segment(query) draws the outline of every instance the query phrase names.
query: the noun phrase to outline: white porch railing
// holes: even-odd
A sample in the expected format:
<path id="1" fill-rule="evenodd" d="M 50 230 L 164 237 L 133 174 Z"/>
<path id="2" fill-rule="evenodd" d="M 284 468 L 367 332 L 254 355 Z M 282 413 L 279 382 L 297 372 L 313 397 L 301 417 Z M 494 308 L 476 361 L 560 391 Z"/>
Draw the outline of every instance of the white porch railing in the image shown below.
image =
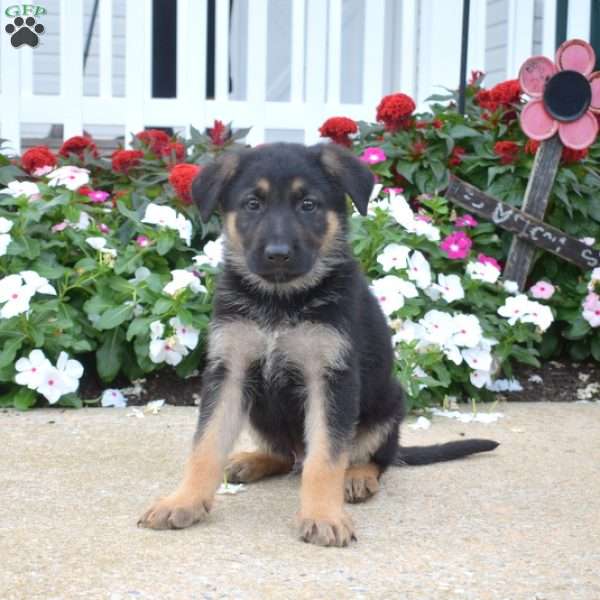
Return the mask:
<path id="1" fill-rule="evenodd" d="M 383 94 L 401 90 L 415 97 L 419 105 L 440 85 L 457 88 L 459 70 L 462 0 L 368 0 L 366 4 L 362 42 L 362 101 L 357 104 L 342 103 L 342 0 L 292 0 L 291 53 L 289 101 L 266 101 L 267 76 L 268 0 L 249 0 L 246 73 L 247 87 L 245 100 L 232 100 L 228 94 L 229 35 L 229 0 L 217 0 L 215 99 L 206 99 L 206 0 L 177 0 L 177 90 L 175 99 L 152 98 L 151 92 L 151 0 L 126 0 L 125 96 L 114 96 L 112 86 L 113 0 L 99 0 L 99 96 L 86 96 L 83 92 L 82 58 L 84 42 L 82 0 L 60 0 L 60 94 L 44 95 L 33 93 L 33 57 L 37 49 L 12 47 L 3 29 L 8 20 L 3 10 L 15 0 L 3 0 L 0 52 L 0 137 L 9 139 L 12 150 L 19 151 L 22 123 L 63 123 L 65 137 L 80 134 L 86 124 L 119 126 L 127 137 L 147 125 L 204 128 L 217 118 L 242 127 L 253 126 L 246 141 L 252 144 L 264 142 L 266 129 L 300 130 L 306 143 L 318 141 L 318 127 L 328 116 L 343 115 L 356 119 L 373 119 L 376 105 Z M 508 43 L 507 74 L 513 77 L 521 61 L 532 53 L 534 34 L 534 0 L 502 0 L 508 3 Z M 485 69 L 487 34 L 487 0 L 472 0 L 468 68 Z M 555 0 L 542 0 L 550 17 L 543 19 L 542 52 L 552 54 Z M 386 42 L 384 34 L 391 4 L 400 25 L 391 29 Z M 395 75 L 385 78 L 385 68 L 391 69 Z"/>

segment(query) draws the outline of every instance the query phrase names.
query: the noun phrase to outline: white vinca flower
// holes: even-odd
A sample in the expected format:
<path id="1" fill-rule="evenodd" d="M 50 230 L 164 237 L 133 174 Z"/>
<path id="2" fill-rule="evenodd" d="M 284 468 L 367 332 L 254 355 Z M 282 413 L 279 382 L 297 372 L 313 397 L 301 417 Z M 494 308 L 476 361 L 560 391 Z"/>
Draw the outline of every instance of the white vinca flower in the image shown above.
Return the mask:
<path id="1" fill-rule="evenodd" d="M 47 279 L 39 276 L 38 274 L 32 271 L 24 271 L 18 274 L 13 274 L 0 279 L 0 304 L 4 304 L 0 310 L 0 318 L 10 318 L 28 311 L 30 307 L 30 300 L 37 293 L 56 295 L 56 290 L 49 284 Z"/>
<path id="2" fill-rule="evenodd" d="M 489 386 L 492 382 L 491 377 L 491 372 L 484 370 L 475 370 L 470 373 L 470 381 L 472 385 L 476 387 L 481 389 L 485 386 Z"/>
<path id="3" fill-rule="evenodd" d="M 11 221 L 3 217 L 0 217 L 0 256 L 5 256 L 8 247 L 12 240 L 11 236 L 9 233 L 12 228 L 13 224 Z"/>
<path id="4" fill-rule="evenodd" d="M 515 281 L 509 280 L 505 280 L 502 285 L 505 291 L 511 294 L 517 294 L 519 290 L 518 289 L 518 285 Z"/>
<path id="5" fill-rule="evenodd" d="M 178 231 L 180 237 L 189 246 L 191 242 L 192 228 L 191 222 L 182 215 L 177 213 L 172 207 L 150 203 L 147 207 L 142 222 L 159 226 Z"/>
<path id="6" fill-rule="evenodd" d="M 16 383 L 27 386 L 41 394 L 52 404 L 56 403 L 63 395 L 75 392 L 78 388 L 80 379 L 84 371 L 80 361 L 69 359 L 68 353 L 60 352 L 56 367 L 46 358 L 41 350 L 35 349 L 30 353 L 28 358 L 21 358 L 15 363 L 15 367 L 18 372 L 15 378 Z"/>
<path id="7" fill-rule="evenodd" d="M 26 386 L 30 389 L 35 390 L 39 387 L 44 377 L 45 372 L 52 367 L 51 363 L 45 356 L 42 350 L 35 349 L 30 352 L 29 357 L 23 357 L 17 360 L 15 364 L 15 369 L 17 373 L 15 376 L 15 382 L 20 385 Z"/>
<path id="8" fill-rule="evenodd" d="M 438 276 L 438 283 L 431 286 L 430 290 L 433 289 L 448 303 L 450 303 L 464 298 L 464 290 L 459 275 L 445 275 L 441 273 Z"/>
<path id="9" fill-rule="evenodd" d="M 407 262 L 408 256 L 411 251 L 409 247 L 394 243 L 393 243 L 386 246 L 381 254 L 377 257 L 377 261 L 386 273 L 395 268 L 398 269 L 403 269 L 407 267 Z"/>
<path id="10" fill-rule="evenodd" d="M 41 195 L 39 188 L 35 183 L 27 181 L 20 182 L 15 180 L 7 184 L 7 188 L 0 189 L 0 194 L 6 194 L 16 198 L 23 196 L 31 200 L 39 199 Z"/>
<path id="11" fill-rule="evenodd" d="M 491 284 L 496 283 L 500 275 L 500 270 L 490 263 L 474 262 L 469 262 L 466 268 L 466 272 L 472 279 L 486 282 Z"/>
<path id="12" fill-rule="evenodd" d="M 115 249 L 106 247 L 107 241 L 104 237 L 88 237 L 85 241 L 93 248 L 100 252 L 100 260 L 101 264 L 105 264 L 111 267 L 114 265 L 117 252 Z"/>
<path id="13" fill-rule="evenodd" d="M 207 292 L 206 287 L 201 282 L 198 276 L 192 272 L 182 269 L 176 269 L 171 272 L 171 281 L 164 286 L 163 291 L 167 294 L 174 296 L 178 293 L 188 288 L 196 293 Z"/>
<path id="14" fill-rule="evenodd" d="M 116 389 L 107 389 L 102 392 L 101 398 L 101 407 L 113 407 L 122 408 L 127 406 L 127 400 L 120 390 Z"/>
<path id="15" fill-rule="evenodd" d="M 216 240 L 207 242 L 204 246 L 202 254 L 195 256 L 192 260 L 197 266 L 208 265 L 212 267 L 217 267 L 223 260 L 223 248 L 224 240 L 222 235 Z"/>
<path id="16" fill-rule="evenodd" d="M 452 336 L 452 343 L 460 347 L 464 347 L 473 348 L 479 344 L 482 338 L 482 330 L 478 318 L 474 315 L 456 314 L 453 319 L 453 324 L 454 330 Z"/>
<path id="17" fill-rule="evenodd" d="M 89 182 L 89 170 L 70 165 L 56 169 L 48 174 L 49 181 L 48 184 L 51 187 L 63 186 L 72 191 L 76 190 Z"/>
<path id="18" fill-rule="evenodd" d="M 428 343 L 440 346 L 443 346 L 449 342 L 454 332 L 454 321 L 452 315 L 443 311 L 435 310 L 429 310 L 419 322 L 425 333 L 424 338 Z"/>
<path id="19" fill-rule="evenodd" d="M 504 305 L 498 308 L 497 312 L 501 316 L 507 318 L 510 325 L 514 325 L 522 316 L 526 314 L 529 307 L 529 298 L 524 294 L 519 294 L 515 296 L 506 298 Z"/>
<path id="20" fill-rule="evenodd" d="M 469 366 L 470 368 L 475 370 L 490 371 L 492 367 L 492 356 L 490 351 L 479 346 L 474 348 L 467 348 L 462 350 L 462 355 L 465 361 Z"/>
<path id="21" fill-rule="evenodd" d="M 195 349 L 198 343 L 199 335 L 199 331 L 196 329 L 188 325 L 184 325 L 178 317 L 174 317 L 169 320 L 169 323 L 173 329 L 178 340 L 182 345 L 191 350 Z"/>
<path id="22" fill-rule="evenodd" d="M 414 233 L 425 237 L 431 241 L 440 241 L 440 236 L 439 229 L 427 222 L 416 218 L 406 199 L 401 195 L 397 195 L 392 192 L 390 194 L 390 213 L 396 221 L 410 233 Z"/>
<path id="23" fill-rule="evenodd" d="M 420 251 L 414 251 L 412 255 L 408 259 L 407 263 L 408 269 L 408 277 L 417 284 L 416 285 L 422 289 L 426 289 L 430 287 L 432 280 L 430 265 L 424 256 Z"/>
<path id="24" fill-rule="evenodd" d="M 418 291 L 412 283 L 393 275 L 388 275 L 382 278 L 374 280 L 371 285 L 371 291 L 378 300 L 383 311 L 386 315 L 390 315 L 404 306 L 405 298 L 412 298 L 418 296 Z"/>

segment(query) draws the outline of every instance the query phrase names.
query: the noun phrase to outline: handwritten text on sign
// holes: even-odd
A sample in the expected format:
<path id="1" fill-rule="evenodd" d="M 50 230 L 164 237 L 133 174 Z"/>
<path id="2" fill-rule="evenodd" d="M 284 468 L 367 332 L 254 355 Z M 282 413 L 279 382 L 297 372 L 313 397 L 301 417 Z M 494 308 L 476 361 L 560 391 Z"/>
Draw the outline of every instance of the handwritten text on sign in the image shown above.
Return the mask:
<path id="1" fill-rule="evenodd" d="M 514 207 L 499 201 L 457 178 L 452 178 L 445 195 L 447 199 L 493 222 L 500 227 L 535 245 L 585 269 L 590 269 L 600 265 L 600 251 L 595 250 L 578 240 Z"/>

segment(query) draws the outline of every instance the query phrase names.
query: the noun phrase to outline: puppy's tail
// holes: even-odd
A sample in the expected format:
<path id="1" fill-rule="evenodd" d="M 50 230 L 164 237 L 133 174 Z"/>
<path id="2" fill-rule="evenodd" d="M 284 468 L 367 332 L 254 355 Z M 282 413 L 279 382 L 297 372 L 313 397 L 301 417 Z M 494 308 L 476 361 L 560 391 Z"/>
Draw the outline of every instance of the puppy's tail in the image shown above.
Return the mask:
<path id="1" fill-rule="evenodd" d="M 468 440 L 456 441 L 437 445 L 425 446 L 419 446 L 399 447 L 394 460 L 394 465 L 407 465 L 416 466 L 457 459 L 475 453 L 492 451 L 500 444 L 496 441 L 483 439 L 472 439 Z"/>

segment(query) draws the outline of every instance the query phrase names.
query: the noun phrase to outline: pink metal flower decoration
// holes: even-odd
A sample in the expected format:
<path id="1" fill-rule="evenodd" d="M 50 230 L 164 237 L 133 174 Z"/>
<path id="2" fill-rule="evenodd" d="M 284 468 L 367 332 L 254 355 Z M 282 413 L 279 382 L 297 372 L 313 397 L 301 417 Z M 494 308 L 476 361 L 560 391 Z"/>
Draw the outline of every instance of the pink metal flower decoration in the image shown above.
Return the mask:
<path id="1" fill-rule="evenodd" d="M 534 56 L 524 62 L 519 72 L 519 80 L 522 90 L 532 98 L 522 110 L 520 120 L 522 129 L 530 138 L 540 141 L 548 139 L 557 133 L 564 146 L 576 150 L 581 150 L 592 145 L 598 134 L 598 122 L 594 113 L 600 113 L 600 71 L 592 72 L 595 64 L 595 54 L 593 49 L 587 42 L 577 39 L 565 41 L 558 49 L 555 63 L 545 56 Z"/>

